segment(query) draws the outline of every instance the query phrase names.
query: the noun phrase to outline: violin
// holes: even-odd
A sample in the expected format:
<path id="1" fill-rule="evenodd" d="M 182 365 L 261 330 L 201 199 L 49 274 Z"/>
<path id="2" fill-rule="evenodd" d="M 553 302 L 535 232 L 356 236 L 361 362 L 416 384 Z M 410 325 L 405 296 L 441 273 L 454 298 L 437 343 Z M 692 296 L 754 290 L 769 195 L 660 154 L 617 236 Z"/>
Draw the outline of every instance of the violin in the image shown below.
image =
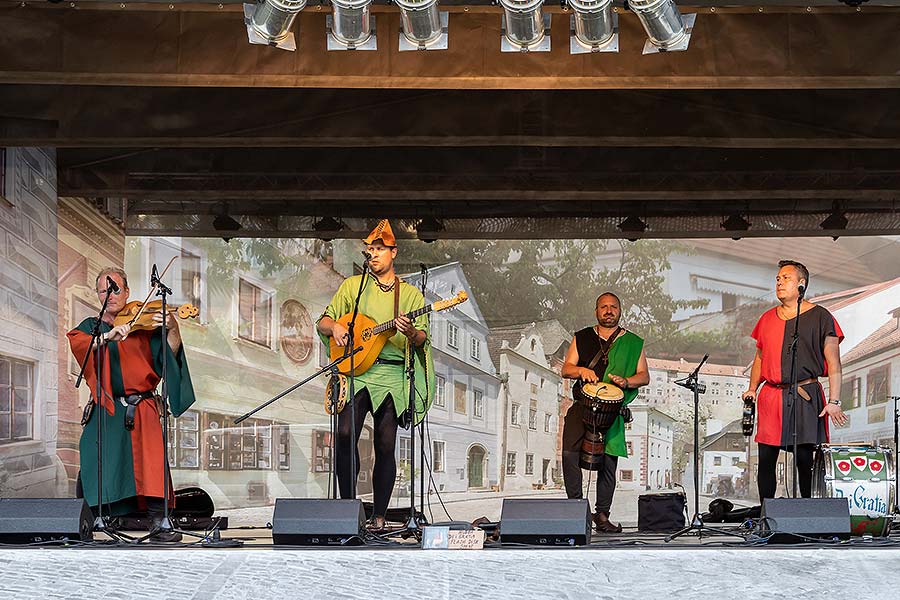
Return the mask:
<path id="1" fill-rule="evenodd" d="M 162 312 L 162 299 L 147 302 L 134 301 L 127 303 L 114 319 L 114 326 L 129 324 L 132 331 L 156 329 L 159 325 L 153 321 L 153 316 Z M 180 319 L 193 318 L 199 316 L 199 309 L 191 304 L 184 304 L 180 306 L 167 306 L 167 313 L 176 314 Z"/>

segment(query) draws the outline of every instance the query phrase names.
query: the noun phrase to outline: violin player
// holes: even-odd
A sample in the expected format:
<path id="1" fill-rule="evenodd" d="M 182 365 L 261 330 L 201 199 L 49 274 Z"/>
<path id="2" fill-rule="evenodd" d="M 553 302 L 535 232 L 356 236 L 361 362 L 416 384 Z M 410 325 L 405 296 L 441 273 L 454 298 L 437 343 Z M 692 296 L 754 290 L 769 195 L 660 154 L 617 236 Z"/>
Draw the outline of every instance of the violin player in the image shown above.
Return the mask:
<path id="1" fill-rule="evenodd" d="M 175 506 L 170 477 L 166 478 L 160 404 L 156 389 L 161 379 L 163 353 L 166 353 L 166 379 L 171 413 L 177 418 L 194 403 L 195 397 L 177 321 L 171 313 L 166 316 L 167 343 L 163 343 L 161 326 L 164 318 L 159 310 L 143 319 L 146 326 L 139 329 L 128 324 L 115 325 L 116 316 L 128 305 L 129 290 L 126 272 L 118 268 L 106 267 L 97 274 L 95 286 L 99 302 L 109 299 L 100 323 L 101 407 L 95 406 L 97 378 L 96 355 L 92 350 L 85 371 L 85 378 L 92 392 L 90 404 L 86 410 L 80 442 L 80 479 L 83 496 L 93 510 L 97 511 L 98 496 L 97 439 L 98 413 L 106 411 L 103 429 L 102 495 L 104 515 L 118 516 L 137 511 L 148 511 L 156 529 L 164 515 L 165 482 L 169 482 L 170 506 Z M 75 359 L 81 362 L 89 348 L 96 317 L 89 317 L 66 334 Z M 160 541 L 178 541 L 182 534 L 169 530 L 157 532 L 153 539 Z"/>
<path id="2" fill-rule="evenodd" d="M 607 382 L 621 388 L 624 407 L 638 395 L 638 388 L 649 383 L 649 371 L 643 347 L 645 340 L 620 326 L 621 303 L 617 295 L 611 292 L 605 292 L 596 298 L 595 307 L 596 325 L 576 332 L 567 352 L 561 372 L 562 376 L 583 383 Z M 616 484 L 617 457 L 627 457 L 625 438 L 625 419 L 619 414 L 605 433 L 605 446 L 602 456 L 598 457 L 595 513 L 591 516 L 593 523 L 599 533 L 618 533 L 622 531 L 621 526 L 610 521 L 610 511 Z M 583 499 L 581 457 L 586 430 L 584 418 L 590 418 L 591 407 L 576 394 L 576 399 L 565 414 L 562 447 L 562 467 L 567 497 L 571 499 Z"/>

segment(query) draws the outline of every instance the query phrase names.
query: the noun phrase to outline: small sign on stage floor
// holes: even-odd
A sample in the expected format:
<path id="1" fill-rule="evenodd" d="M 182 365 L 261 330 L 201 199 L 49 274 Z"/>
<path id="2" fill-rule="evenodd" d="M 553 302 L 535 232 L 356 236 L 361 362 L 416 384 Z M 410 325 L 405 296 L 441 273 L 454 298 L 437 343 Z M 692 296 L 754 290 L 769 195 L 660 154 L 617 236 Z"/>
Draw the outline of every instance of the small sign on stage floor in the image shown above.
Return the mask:
<path id="1" fill-rule="evenodd" d="M 466 550 L 483 549 L 485 534 L 484 530 L 479 529 L 465 530 L 452 530 L 447 526 L 428 526 L 423 529 L 422 544 L 422 549 L 441 549 Z"/>

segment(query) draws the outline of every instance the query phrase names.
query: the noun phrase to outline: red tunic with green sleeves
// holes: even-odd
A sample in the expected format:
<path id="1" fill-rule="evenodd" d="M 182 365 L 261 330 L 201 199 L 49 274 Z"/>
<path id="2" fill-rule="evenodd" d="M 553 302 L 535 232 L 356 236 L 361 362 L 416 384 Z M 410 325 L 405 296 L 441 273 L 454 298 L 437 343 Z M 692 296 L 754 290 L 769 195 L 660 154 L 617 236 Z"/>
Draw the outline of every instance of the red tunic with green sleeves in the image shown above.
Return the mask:
<path id="1" fill-rule="evenodd" d="M 145 508 L 144 497 L 164 497 L 164 464 L 163 441 L 159 408 L 152 397 L 137 404 L 134 429 L 129 431 L 124 428 L 125 409 L 120 397 L 154 390 L 161 379 L 163 351 L 167 353 L 166 362 L 170 412 L 177 417 L 190 407 L 195 398 L 183 348 L 176 354 L 163 342 L 160 328 L 152 331 L 136 331 L 120 342 L 111 342 L 101 348 L 102 408 L 96 407 L 83 430 L 80 442 L 81 479 L 85 501 L 94 508 L 98 503 L 98 463 L 97 432 L 98 418 L 102 416 L 103 427 L 102 498 L 105 514 L 120 515 Z M 90 344 L 95 318 L 89 318 L 67 334 L 72 353 L 81 362 Z M 92 391 L 92 399 L 96 399 L 95 349 L 89 357 L 84 378 Z M 112 328 L 103 322 L 99 330 L 106 332 Z"/>

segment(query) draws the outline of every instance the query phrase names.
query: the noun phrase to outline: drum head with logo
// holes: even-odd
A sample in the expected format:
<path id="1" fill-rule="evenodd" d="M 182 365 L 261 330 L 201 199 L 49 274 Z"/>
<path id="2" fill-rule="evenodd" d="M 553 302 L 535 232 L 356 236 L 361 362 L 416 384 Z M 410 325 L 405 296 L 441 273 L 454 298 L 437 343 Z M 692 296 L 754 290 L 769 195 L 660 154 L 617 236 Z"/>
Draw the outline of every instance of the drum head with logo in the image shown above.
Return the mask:
<path id="1" fill-rule="evenodd" d="M 856 535 L 867 533 L 875 535 L 887 535 L 890 530 L 895 493 L 892 471 L 892 453 L 890 448 L 863 445 L 851 446 L 824 445 L 816 451 L 813 468 L 813 497 L 847 498 L 849 504 L 851 519 L 851 532 Z"/>

